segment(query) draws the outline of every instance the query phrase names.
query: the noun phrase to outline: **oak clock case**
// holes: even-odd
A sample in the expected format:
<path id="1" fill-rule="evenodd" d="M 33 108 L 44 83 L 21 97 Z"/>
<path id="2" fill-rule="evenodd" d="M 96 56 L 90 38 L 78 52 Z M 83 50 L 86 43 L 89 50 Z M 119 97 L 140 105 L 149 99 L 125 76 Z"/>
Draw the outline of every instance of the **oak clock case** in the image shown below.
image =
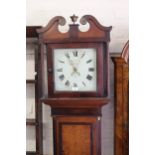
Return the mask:
<path id="1" fill-rule="evenodd" d="M 109 89 L 108 62 L 109 60 L 108 45 L 110 41 L 110 32 L 112 28 L 103 26 L 91 15 L 84 15 L 78 22 L 82 25 L 89 24 L 89 29 L 83 33 L 79 29 L 79 24 L 76 23 L 78 18 L 76 15 L 71 16 L 72 24 L 70 24 L 68 32 L 63 33 L 59 31 L 59 26 L 64 26 L 66 22 L 65 18 L 61 16 L 57 16 L 50 20 L 50 22 L 43 28 L 37 30 L 39 35 L 40 51 L 39 59 L 40 65 L 39 69 L 40 87 L 42 94 L 41 102 L 51 107 L 51 115 L 53 119 L 53 129 L 54 141 L 54 155 L 101 155 L 101 126 L 102 106 L 106 105 L 109 101 Z M 47 83 L 46 87 L 48 88 L 47 95 L 45 95 L 44 88 L 45 74 L 47 71 Z M 47 57 L 47 67 L 46 65 L 45 54 Z"/>

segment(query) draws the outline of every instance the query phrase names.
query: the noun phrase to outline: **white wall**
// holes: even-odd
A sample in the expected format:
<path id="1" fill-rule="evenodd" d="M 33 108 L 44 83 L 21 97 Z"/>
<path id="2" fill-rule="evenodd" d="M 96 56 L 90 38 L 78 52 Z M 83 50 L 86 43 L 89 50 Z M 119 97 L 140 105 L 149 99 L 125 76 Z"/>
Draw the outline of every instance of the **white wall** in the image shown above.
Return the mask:
<path id="1" fill-rule="evenodd" d="M 89 14 L 95 16 L 102 25 L 109 26 L 113 26 L 113 31 L 112 29 L 111 35 L 110 52 L 121 52 L 123 46 L 128 39 L 128 0 L 27 0 L 27 11 L 26 24 L 29 25 L 43 25 L 45 26 L 52 17 L 59 15 L 63 16 L 69 21 L 70 21 L 69 16 L 73 15 L 73 13 L 74 13 L 80 17 L 84 15 Z"/>

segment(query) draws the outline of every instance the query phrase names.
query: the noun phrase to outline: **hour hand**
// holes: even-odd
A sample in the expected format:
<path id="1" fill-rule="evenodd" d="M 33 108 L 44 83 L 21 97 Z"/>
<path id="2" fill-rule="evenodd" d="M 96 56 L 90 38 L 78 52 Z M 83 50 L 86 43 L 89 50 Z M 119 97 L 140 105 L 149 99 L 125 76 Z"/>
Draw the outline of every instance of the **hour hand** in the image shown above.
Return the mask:
<path id="1" fill-rule="evenodd" d="M 71 74 L 72 76 L 75 72 L 76 73 L 80 76 L 80 74 L 75 66 L 74 68 L 73 66 L 73 72 Z"/>

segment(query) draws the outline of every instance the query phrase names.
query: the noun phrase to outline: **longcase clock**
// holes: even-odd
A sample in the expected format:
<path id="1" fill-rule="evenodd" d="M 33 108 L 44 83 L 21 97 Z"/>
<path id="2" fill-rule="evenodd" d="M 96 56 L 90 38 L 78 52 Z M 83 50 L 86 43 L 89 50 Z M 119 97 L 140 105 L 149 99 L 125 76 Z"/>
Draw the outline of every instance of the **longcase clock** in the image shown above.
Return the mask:
<path id="1" fill-rule="evenodd" d="M 82 33 L 79 28 L 79 24 L 76 24 L 78 17 L 74 15 L 70 17 L 73 23 L 69 25 L 69 31 L 64 33 L 59 30 L 60 26 L 64 26 L 66 22 L 64 18 L 60 16 L 54 17 L 44 28 L 38 29 L 40 46 L 40 55 L 39 59 L 40 65 L 40 72 L 39 72 L 42 94 L 47 86 L 47 94 L 43 95 L 42 102 L 52 107 L 51 108 L 51 114 L 54 120 L 54 155 L 101 155 L 101 107 L 109 102 L 109 91 L 108 60 L 109 62 L 108 44 L 110 40 L 110 32 L 112 28 L 103 26 L 91 15 L 85 15 L 80 20 L 81 25 L 89 24 L 89 29 Z M 47 73 L 47 85 L 45 78 Z"/>

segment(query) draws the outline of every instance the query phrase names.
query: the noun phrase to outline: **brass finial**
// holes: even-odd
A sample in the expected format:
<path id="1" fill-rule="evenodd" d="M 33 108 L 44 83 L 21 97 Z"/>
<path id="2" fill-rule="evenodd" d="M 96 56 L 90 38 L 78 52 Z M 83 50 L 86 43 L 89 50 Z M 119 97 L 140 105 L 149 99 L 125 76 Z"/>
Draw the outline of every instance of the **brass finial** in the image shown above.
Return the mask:
<path id="1" fill-rule="evenodd" d="M 74 13 L 71 17 L 70 15 L 71 20 L 73 23 L 74 24 L 77 22 L 78 16 L 77 17 Z"/>

